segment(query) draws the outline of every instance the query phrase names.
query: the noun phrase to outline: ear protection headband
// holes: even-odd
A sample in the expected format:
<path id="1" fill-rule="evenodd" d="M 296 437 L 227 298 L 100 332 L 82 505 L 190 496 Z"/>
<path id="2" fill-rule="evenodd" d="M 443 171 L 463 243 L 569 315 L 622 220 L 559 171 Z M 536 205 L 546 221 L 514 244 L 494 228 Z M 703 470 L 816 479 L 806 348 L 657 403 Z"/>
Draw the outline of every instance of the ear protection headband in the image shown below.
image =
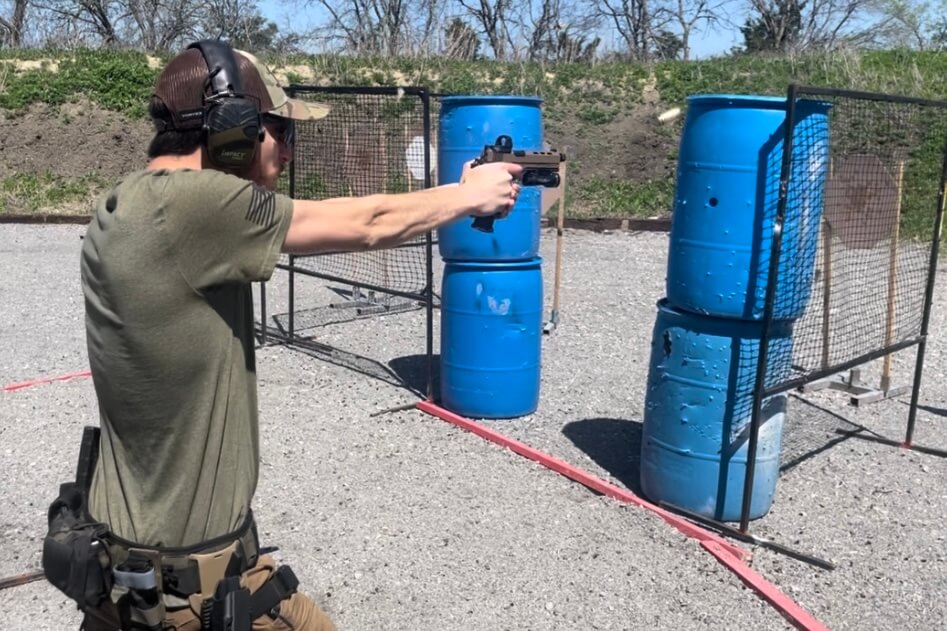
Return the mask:
<path id="1" fill-rule="evenodd" d="M 249 167 L 264 136 L 259 104 L 242 93 L 238 65 L 233 50 L 229 45 L 217 40 L 203 40 L 190 44 L 188 48 L 197 48 L 201 53 L 208 68 L 208 78 L 205 83 L 202 128 L 210 162 L 222 168 L 239 169 Z"/>

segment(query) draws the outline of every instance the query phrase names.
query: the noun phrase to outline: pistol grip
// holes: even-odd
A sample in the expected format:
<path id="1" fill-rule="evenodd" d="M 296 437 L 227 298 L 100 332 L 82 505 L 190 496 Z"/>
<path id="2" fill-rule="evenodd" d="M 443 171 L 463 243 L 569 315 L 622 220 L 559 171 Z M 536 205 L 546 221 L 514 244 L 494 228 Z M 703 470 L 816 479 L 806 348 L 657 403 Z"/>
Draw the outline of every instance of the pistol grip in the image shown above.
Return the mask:
<path id="1" fill-rule="evenodd" d="M 472 227 L 482 232 L 489 233 L 493 233 L 493 225 L 497 215 L 493 215 L 489 216 L 485 216 L 475 217 L 472 224 Z"/>

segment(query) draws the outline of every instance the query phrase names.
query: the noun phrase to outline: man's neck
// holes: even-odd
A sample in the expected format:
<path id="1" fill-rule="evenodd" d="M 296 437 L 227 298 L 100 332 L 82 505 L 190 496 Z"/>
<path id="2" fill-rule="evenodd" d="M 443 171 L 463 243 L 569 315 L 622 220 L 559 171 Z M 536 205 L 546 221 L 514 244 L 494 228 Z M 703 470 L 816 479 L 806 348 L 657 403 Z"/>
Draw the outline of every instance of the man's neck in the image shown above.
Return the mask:
<path id="1" fill-rule="evenodd" d="M 163 169 L 170 170 L 183 169 L 200 170 L 202 166 L 201 152 L 198 150 L 190 154 L 184 155 L 165 155 L 152 158 L 147 165 L 147 169 L 152 170 L 159 170 Z"/>

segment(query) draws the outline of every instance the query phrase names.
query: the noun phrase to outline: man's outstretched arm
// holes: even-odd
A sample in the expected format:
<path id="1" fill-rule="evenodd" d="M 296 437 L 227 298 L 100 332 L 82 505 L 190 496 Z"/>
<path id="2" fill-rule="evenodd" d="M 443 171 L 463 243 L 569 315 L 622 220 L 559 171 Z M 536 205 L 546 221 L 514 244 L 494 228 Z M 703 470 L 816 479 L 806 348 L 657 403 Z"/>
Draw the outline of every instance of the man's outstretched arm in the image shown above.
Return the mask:
<path id="1" fill-rule="evenodd" d="M 411 193 L 370 195 L 362 197 L 338 198 L 321 201 L 295 200 L 293 206 L 293 216 L 282 250 L 288 253 L 302 254 L 329 251 L 354 251 L 386 248 L 402 243 L 466 215 L 483 216 L 508 213 L 515 202 L 520 187 L 513 181 L 522 169 L 518 164 L 494 163 L 471 168 L 467 166 L 459 184 L 441 186 Z"/>

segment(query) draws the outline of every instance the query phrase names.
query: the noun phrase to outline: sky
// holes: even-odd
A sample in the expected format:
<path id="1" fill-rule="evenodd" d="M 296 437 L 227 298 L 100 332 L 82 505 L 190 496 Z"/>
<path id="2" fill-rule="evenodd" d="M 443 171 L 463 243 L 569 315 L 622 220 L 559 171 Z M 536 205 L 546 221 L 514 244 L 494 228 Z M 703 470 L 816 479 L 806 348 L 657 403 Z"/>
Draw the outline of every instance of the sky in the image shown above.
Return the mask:
<path id="1" fill-rule="evenodd" d="M 304 10 L 300 10 L 294 6 L 299 4 L 282 0 L 257 0 L 257 4 L 262 14 L 282 28 L 291 22 L 293 30 L 304 30 L 317 24 L 324 20 L 325 11 L 314 7 Z M 726 53 L 733 47 L 742 43 L 742 38 L 738 30 L 734 27 L 721 27 L 718 32 L 700 33 L 691 38 L 692 58 L 697 59 L 705 58 Z"/>

